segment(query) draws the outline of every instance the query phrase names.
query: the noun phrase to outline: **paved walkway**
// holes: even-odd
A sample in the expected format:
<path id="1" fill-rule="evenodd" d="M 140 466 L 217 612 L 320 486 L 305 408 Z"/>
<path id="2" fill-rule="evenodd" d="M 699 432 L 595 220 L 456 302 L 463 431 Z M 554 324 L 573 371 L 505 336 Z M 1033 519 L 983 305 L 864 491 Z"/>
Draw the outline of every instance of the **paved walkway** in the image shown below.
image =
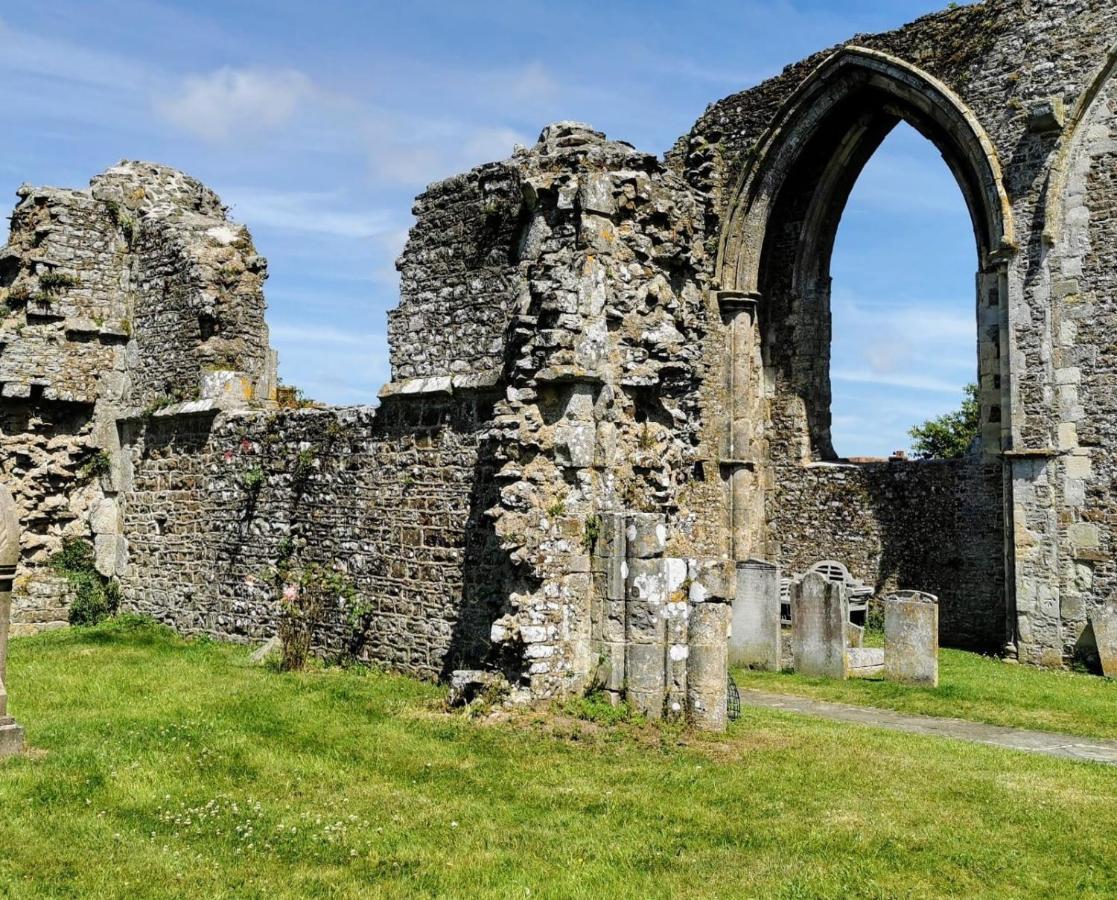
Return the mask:
<path id="1" fill-rule="evenodd" d="M 919 734 L 951 738 L 1058 757 L 1117 766 L 1117 741 L 1087 738 L 1056 733 L 1025 730 L 958 719 L 906 714 L 884 709 L 854 706 L 790 695 L 745 689 L 740 691 L 742 705 L 787 711 L 834 720 Z"/>

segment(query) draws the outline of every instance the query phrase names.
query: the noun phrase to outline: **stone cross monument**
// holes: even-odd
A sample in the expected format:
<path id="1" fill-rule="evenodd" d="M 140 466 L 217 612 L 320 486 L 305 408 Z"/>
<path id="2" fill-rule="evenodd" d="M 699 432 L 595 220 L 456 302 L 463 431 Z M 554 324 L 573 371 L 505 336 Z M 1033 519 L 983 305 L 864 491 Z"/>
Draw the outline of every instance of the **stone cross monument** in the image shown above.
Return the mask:
<path id="1" fill-rule="evenodd" d="M 19 556 L 19 544 L 20 536 L 18 519 L 14 502 L 7 488 L 0 484 L 0 757 L 17 754 L 22 750 L 24 741 L 23 729 L 7 713 L 7 697 L 5 682 L 12 585 Z"/>

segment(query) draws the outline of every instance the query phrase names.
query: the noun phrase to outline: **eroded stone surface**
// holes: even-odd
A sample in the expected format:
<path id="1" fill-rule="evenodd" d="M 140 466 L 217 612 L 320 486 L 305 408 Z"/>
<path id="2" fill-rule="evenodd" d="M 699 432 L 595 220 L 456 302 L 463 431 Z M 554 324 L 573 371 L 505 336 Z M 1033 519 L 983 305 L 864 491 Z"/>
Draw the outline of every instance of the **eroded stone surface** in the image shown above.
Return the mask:
<path id="1" fill-rule="evenodd" d="M 848 677 L 849 664 L 848 625 L 848 604 L 844 586 L 829 581 L 818 573 L 810 573 L 791 587 L 792 612 L 792 640 L 794 669 L 802 675 L 843 679 Z"/>
<path id="2" fill-rule="evenodd" d="M 938 599 L 932 595 L 916 591 L 904 591 L 885 597 L 885 644 L 884 665 L 888 679 L 900 682 L 938 687 L 938 666 L 939 637 L 938 632 Z"/>

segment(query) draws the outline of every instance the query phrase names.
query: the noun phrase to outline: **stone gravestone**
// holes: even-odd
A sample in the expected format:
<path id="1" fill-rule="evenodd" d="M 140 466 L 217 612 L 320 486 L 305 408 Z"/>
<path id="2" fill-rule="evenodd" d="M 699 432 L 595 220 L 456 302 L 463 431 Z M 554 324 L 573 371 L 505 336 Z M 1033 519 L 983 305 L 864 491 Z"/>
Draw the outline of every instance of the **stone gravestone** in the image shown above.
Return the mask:
<path id="1" fill-rule="evenodd" d="M 939 610 L 937 596 L 917 591 L 902 591 L 885 598 L 885 674 L 888 679 L 898 682 L 938 687 Z"/>
<path id="2" fill-rule="evenodd" d="M 0 484 L 0 757 L 13 755 L 23 750 L 24 740 L 23 729 L 7 713 L 7 696 L 5 684 L 8 636 L 10 619 L 12 583 L 19 557 L 19 525 L 15 505 L 7 488 Z"/>
<path id="3" fill-rule="evenodd" d="M 1089 613 L 1089 624 L 1093 631 L 1103 675 L 1110 678 L 1117 678 L 1117 601 L 1112 600 Z"/>
<path id="4" fill-rule="evenodd" d="M 848 676 L 848 601 L 844 584 L 831 582 L 819 573 L 810 573 L 791 588 L 793 661 L 796 672 L 806 675 L 828 677 L 845 680 Z"/>
<path id="5" fill-rule="evenodd" d="M 732 625 L 729 646 L 729 663 L 775 671 L 781 668 L 781 642 L 779 570 L 777 566 L 758 560 L 747 560 L 736 565 L 736 588 L 732 608 Z"/>

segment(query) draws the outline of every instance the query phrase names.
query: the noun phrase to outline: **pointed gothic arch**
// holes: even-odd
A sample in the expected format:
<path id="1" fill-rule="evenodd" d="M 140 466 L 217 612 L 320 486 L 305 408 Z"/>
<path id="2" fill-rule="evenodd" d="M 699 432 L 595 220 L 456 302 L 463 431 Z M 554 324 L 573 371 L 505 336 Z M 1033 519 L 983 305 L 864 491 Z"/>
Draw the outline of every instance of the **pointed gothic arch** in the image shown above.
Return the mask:
<path id="1" fill-rule="evenodd" d="M 769 405 L 776 446 L 804 461 L 836 459 L 830 440 L 829 313 L 830 259 L 841 215 L 854 184 L 868 160 L 899 121 L 906 121 L 937 147 L 957 181 L 971 215 L 977 255 L 978 367 L 985 453 L 996 456 L 1009 443 L 1007 354 L 1002 354 L 1007 332 L 1006 262 L 1015 251 L 1015 231 L 996 149 L 973 113 L 946 85 L 914 66 L 879 51 L 849 45 L 823 62 L 784 103 L 769 129 L 750 154 L 730 202 L 719 246 L 717 274 L 721 289 L 757 297 L 763 357 L 774 402 Z"/>

